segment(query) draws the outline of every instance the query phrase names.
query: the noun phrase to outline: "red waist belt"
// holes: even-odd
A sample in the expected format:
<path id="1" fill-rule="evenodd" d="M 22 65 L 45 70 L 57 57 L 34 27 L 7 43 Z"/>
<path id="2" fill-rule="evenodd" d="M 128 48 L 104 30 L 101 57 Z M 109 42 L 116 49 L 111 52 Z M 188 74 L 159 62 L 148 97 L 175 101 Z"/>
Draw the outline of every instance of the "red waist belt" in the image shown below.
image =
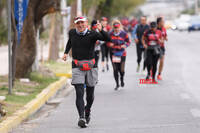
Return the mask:
<path id="1" fill-rule="evenodd" d="M 81 71 L 87 71 L 91 70 L 94 66 L 95 62 L 95 59 L 89 60 L 84 60 L 80 61 L 75 59 L 73 60 L 76 66 L 78 66 Z"/>

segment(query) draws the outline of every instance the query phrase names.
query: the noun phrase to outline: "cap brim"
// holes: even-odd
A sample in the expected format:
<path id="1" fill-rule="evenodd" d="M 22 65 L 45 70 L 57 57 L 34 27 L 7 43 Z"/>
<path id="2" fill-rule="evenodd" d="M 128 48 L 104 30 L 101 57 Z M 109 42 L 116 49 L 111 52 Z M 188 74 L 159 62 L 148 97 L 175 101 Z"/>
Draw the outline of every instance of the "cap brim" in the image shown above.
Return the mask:
<path id="1" fill-rule="evenodd" d="M 120 24 L 115 24 L 117 25 L 113 25 L 113 27 L 118 28 L 120 27 Z"/>
<path id="2" fill-rule="evenodd" d="M 85 18 L 81 18 L 83 19 L 78 19 L 74 21 L 75 24 L 81 21 L 84 22 L 88 20 Z"/>

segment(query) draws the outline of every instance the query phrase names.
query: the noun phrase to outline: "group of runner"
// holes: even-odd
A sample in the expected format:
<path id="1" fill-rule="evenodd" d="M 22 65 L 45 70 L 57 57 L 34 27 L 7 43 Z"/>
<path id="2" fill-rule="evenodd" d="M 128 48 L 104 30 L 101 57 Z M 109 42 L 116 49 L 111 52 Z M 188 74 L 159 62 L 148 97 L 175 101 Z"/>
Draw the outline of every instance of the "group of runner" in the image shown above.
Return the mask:
<path id="1" fill-rule="evenodd" d="M 167 33 L 164 27 L 164 20 L 162 17 L 158 17 L 156 22 L 149 23 L 148 25 L 146 16 L 142 16 L 139 22 L 133 18 L 130 22 L 129 20 L 124 18 L 120 20 L 122 21 L 117 20 L 112 21 L 112 26 L 108 25 L 108 20 L 106 17 L 102 17 L 101 22 L 104 31 L 108 32 L 111 38 L 111 42 L 97 41 L 95 56 L 97 64 L 98 62 L 100 50 L 102 57 L 102 71 L 105 72 L 105 64 L 109 71 L 109 67 L 108 63 L 109 59 L 109 53 L 113 68 L 114 77 L 116 84 L 115 90 L 119 89 L 119 75 L 120 73 L 121 86 L 124 86 L 125 63 L 126 55 L 126 47 L 119 47 L 122 45 L 130 46 L 130 40 L 128 36 L 128 32 L 130 32 L 133 39 L 136 45 L 137 61 L 138 66 L 136 71 L 139 72 L 140 70 L 140 66 L 143 56 L 143 66 L 142 73 L 146 73 L 147 68 L 147 73 L 146 80 L 149 80 L 152 76 L 153 82 L 157 82 L 156 79 L 157 65 L 159 60 L 159 69 L 157 77 L 158 80 L 163 80 L 161 75 L 163 68 L 164 63 L 165 47 L 164 42 L 167 41 Z M 98 23 L 95 19 L 91 25 L 92 29 L 95 29 L 95 25 Z M 118 23 L 118 28 L 113 24 Z M 120 33 L 118 35 L 113 33 Z M 113 46 L 109 44 L 114 44 Z M 120 59 L 116 57 L 122 58 Z M 125 35 L 120 34 L 126 34 Z"/>
<path id="2" fill-rule="evenodd" d="M 113 76 L 115 80 L 116 84 L 115 90 L 118 90 L 119 86 L 124 87 L 125 64 L 127 52 L 126 51 L 127 47 L 130 46 L 131 40 L 130 42 L 129 34 L 125 31 L 121 21 L 116 19 L 112 21 L 111 26 L 108 25 L 108 18 L 102 17 L 101 21 L 95 20 L 92 21 L 91 26 L 89 26 L 88 21 L 86 17 L 81 16 L 74 19 L 75 29 L 71 29 L 69 32 L 69 39 L 65 49 L 63 60 L 66 61 L 69 53 L 70 49 L 72 49 L 72 85 L 74 85 L 76 92 L 76 104 L 79 116 L 78 126 L 82 128 L 86 128 L 90 121 L 91 113 L 91 109 L 94 99 L 94 92 L 95 86 L 98 81 L 98 65 L 100 50 L 102 54 L 102 71 L 109 70 L 108 62 L 110 57 L 113 69 Z M 146 79 L 150 78 L 151 74 L 154 81 L 155 81 L 155 76 L 157 69 L 157 63 L 160 57 L 160 62 L 159 73 L 158 78 L 161 79 L 161 74 L 163 65 L 165 48 L 164 47 L 164 43 L 167 39 L 166 31 L 164 28 L 164 22 L 163 18 L 159 17 L 156 22 L 151 22 L 149 27 L 146 21 L 146 17 L 142 16 L 140 20 L 140 24 L 135 25 L 134 29 L 132 31 L 132 37 L 135 41 L 137 49 L 137 61 L 138 65 L 137 72 L 139 72 L 140 67 L 140 63 L 142 59 L 142 53 L 146 53 L 145 54 L 143 69 L 144 71 L 147 67 L 148 73 Z M 86 88 L 86 106 L 84 100 L 84 88 Z"/>
<path id="3" fill-rule="evenodd" d="M 162 17 L 158 17 L 157 20 L 158 21 L 151 22 L 148 26 L 147 22 L 147 18 L 144 16 L 143 15 L 140 19 L 140 24 L 137 24 L 132 32 L 132 37 L 136 43 L 137 59 L 138 66 L 136 71 L 139 72 L 140 70 L 140 65 L 142 58 L 142 53 L 144 58 L 143 61 L 143 72 L 145 72 L 146 67 L 147 69 L 147 73 L 146 80 L 149 80 L 151 76 L 153 81 L 154 82 L 158 82 L 156 81 L 156 77 L 157 67 L 158 61 L 160 61 L 159 66 L 159 71 L 157 77 L 158 80 L 162 80 L 161 74 L 162 72 L 164 63 L 165 47 L 164 43 L 168 40 L 167 38 L 167 34 L 166 30 L 164 26 L 164 20 Z"/>

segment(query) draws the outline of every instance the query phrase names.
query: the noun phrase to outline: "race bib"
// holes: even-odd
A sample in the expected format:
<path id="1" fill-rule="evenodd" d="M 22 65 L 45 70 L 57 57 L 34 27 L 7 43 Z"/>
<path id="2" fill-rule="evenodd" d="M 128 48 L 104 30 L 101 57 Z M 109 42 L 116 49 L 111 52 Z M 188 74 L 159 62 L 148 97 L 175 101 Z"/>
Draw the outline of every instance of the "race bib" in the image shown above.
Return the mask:
<path id="1" fill-rule="evenodd" d="M 121 63 L 121 56 L 112 56 L 112 62 L 115 63 Z"/>
<path id="2" fill-rule="evenodd" d="M 151 46 L 156 45 L 157 45 L 156 41 L 151 41 L 150 44 Z"/>

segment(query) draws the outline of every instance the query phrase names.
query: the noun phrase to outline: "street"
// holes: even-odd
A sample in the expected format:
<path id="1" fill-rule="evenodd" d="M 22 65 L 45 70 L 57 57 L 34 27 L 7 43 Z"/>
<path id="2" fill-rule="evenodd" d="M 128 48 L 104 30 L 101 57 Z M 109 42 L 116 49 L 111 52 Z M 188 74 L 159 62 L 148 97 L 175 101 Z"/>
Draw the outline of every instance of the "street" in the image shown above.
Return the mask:
<path id="1" fill-rule="evenodd" d="M 127 61 L 126 62 L 125 87 L 118 91 L 114 91 L 115 84 L 112 72 L 112 69 L 108 72 L 103 73 L 99 70 L 99 82 L 96 88 L 95 96 L 95 100 L 92 112 L 92 118 L 89 127 L 85 129 L 81 129 L 77 127 L 78 115 L 75 104 L 75 92 L 73 91 L 70 95 L 65 97 L 59 106 L 53 110 L 46 116 L 33 119 L 25 122 L 17 128 L 12 131 L 12 133 L 200 133 L 200 100 L 199 77 L 200 71 L 199 67 L 200 63 L 199 52 L 200 47 L 199 43 L 199 32 L 187 33 L 189 32 L 168 31 L 168 38 L 169 40 L 166 45 L 166 57 L 163 75 L 163 80 L 156 84 L 144 85 L 146 84 L 139 84 L 139 79 L 144 78 L 146 76 L 136 72 L 136 53 L 135 46 L 132 44 L 128 49 Z"/>

